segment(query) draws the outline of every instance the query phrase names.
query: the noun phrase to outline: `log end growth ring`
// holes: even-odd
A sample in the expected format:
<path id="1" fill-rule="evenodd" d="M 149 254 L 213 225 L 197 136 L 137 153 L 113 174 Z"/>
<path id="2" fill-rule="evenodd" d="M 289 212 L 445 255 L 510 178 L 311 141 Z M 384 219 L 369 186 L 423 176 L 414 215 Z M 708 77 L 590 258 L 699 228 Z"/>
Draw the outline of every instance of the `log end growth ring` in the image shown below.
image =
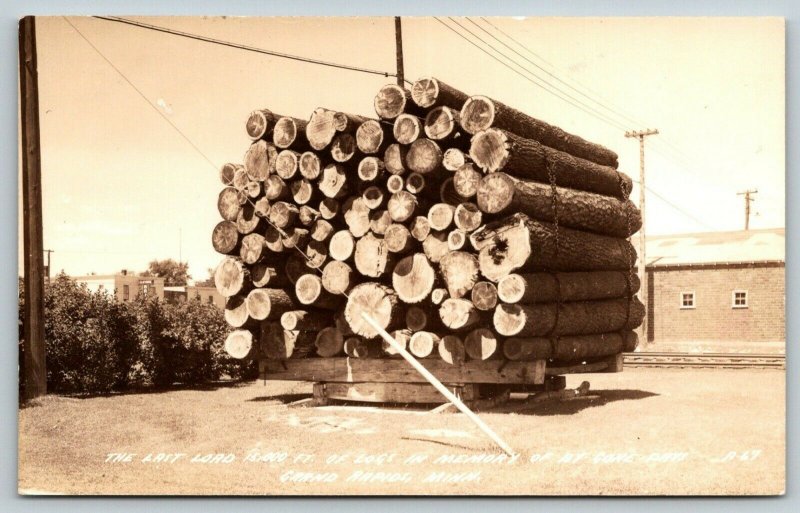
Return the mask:
<path id="1" fill-rule="evenodd" d="M 251 332 L 246 330 L 235 330 L 228 335 L 225 341 L 224 346 L 225 351 L 233 358 L 240 359 L 247 357 L 251 350 L 253 341 L 253 337 Z"/>
<path id="2" fill-rule="evenodd" d="M 460 122 L 463 129 L 468 133 L 472 135 L 489 128 L 493 125 L 495 116 L 495 106 L 492 100 L 484 96 L 471 96 L 464 104 L 461 111 Z"/>
<path id="3" fill-rule="evenodd" d="M 394 318 L 397 299 L 389 288 L 376 283 L 365 283 L 354 287 L 349 296 L 345 309 L 345 317 L 349 326 L 355 334 L 368 338 L 375 338 L 380 334 L 363 318 L 362 314 L 368 315 L 380 326 L 386 330 Z"/>
<path id="4" fill-rule="evenodd" d="M 411 94 L 411 98 L 419 107 L 428 108 L 434 105 L 439 95 L 439 88 L 438 81 L 432 77 L 426 77 L 418 80 L 412 85 Z"/>
<path id="5" fill-rule="evenodd" d="M 502 169 L 506 164 L 510 157 L 510 144 L 507 137 L 502 131 L 495 129 L 487 129 L 477 133 L 472 137 L 469 154 L 474 163 L 486 172 L 493 172 Z"/>

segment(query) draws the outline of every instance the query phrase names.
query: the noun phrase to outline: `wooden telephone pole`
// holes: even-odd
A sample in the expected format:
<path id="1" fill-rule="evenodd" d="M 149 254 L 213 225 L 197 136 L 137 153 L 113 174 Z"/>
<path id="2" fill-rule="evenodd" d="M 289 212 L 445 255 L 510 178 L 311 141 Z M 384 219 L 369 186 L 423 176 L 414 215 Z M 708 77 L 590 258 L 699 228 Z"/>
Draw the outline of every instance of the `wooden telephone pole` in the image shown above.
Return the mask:
<path id="1" fill-rule="evenodd" d="M 639 294 L 645 307 L 645 316 L 642 323 L 642 339 L 645 346 L 649 343 L 648 336 L 648 285 L 646 271 L 646 246 L 645 223 L 645 179 L 644 156 L 644 142 L 646 136 L 655 135 L 659 133 L 657 129 L 649 129 L 641 131 L 626 131 L 625 136 L 630 138 L 635 137 L 639 139 L 640 153 L 639 197 L 639 208 L 641 212 L 642 226 L 640 230 L 639 257 L 639 274 L 641 286 Z"/>
<path id="2" fill-rule="evenodd" d="M 400 87 L 404 87 L 404 70 L 403 55 L 402 40 L 401 17 L 397 16 L 396 15 L 395 20 L 396 55 L 397 69 L 397 83 Z"/>
<path id="3" fill-rule="evenodd" d="M 23 213 L 24 275 L 25 300 L 24 311 L 24 372 L 25 386 L 24 399 L 29 400 L 46 394 L 46 378 L 44 332 L 44 307 L 43 303 L 44 287 L 44 255 L 42 225 L 41 170 L 39 123 L 38 78 L 36 47 L 35 20 L 34 16 L 27 16 L 19 22 L 19 66 L 21 122 Z"/>
<path id="4" fill-rule="evenodd" d="M 748 190 L 736 193 L 737 195 L 744 196 L 745 202 L 745 231 L 749 230 L 749 221 L 751 208 L 750 207 L 751 202 L 755 200 L 750 196 L 758 193 L 757 188 L 752 190 Z"/>

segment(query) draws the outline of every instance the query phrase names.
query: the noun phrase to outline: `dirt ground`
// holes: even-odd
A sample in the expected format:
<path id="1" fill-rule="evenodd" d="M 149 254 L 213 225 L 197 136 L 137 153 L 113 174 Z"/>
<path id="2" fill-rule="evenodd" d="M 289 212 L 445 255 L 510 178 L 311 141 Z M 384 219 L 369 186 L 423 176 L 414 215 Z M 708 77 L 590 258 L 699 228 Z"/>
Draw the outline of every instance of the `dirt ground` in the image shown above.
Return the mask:
<path id="1" fill-rule="evenodd" d="M 19 493 L 98 494 L 242 495 L 371 494 L 426 495 L 432 494 L 605 495 L 781 494 L 785 486 L 785 372 L 769 370 L 715 370 L 627 369 L 623 373 L 574 376 L 568 379 L 569 388 L 590 380 L 592 393 L 586 398 L 529 405 L 518 401 L 480 416 L 520 454 L 514 461 L 503 456 L 463 414 L 428 413 L 429 408 L 414 409 L 335 406 L 316 408 L 287 408 L 287 404 L 310 395 L 311 384 L 294 382 L 259 382 L 194 389 L 83 398 L 51 396 L 19 412 Z"/>

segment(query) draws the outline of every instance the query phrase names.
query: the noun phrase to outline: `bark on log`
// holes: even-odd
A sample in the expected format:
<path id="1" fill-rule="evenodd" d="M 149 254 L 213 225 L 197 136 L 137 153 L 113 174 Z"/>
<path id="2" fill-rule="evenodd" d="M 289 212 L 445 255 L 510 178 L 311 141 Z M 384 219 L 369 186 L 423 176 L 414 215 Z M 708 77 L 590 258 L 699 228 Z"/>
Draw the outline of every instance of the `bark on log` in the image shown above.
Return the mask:
<path id="1" fill-rule="evenodd" d="M 339 164 L 332 164 L 325 166 L 318 186 L 320 191 L 328 198 L 334 199 L 338 199 L 347 195 L 348 189 L 346 173 L 343 167 Z"/>
<path id="2" fill-rule="evenodd" d="M 422 244 L 425 255 L 432 263 L 439 263 L 444 256 L 450 251 L 447 240 L 447 234 L 442 232 L 431 232 L 425 239 Z"/>
<path id="3" fill-rule="evenodd" d="M 498 287 L 492 283 L 487 281 L 478 281 L 472 289 L 471 294 L 471 300 L 477 309 L 483 311 L 489 311 L 494 309 L 498 302 Z"/>
<path id="4" fill-rule="evenodd" d="M 384 153 L 384 157 L 383 159 L 386 171 L 394 175 L 403 175 L 406 171 L 406 166 L 405 162 L 408 150 L 408 146 L 403 146 L 397 143 L 394 143 L 389 145 Z"/>
<path id="5" fill-rule="evenodd" d="M 386 148 L 391 141 L 392 133 L 391 126 L 375 120 L 368 120 L 359 127 L 356 132 L 356 142 L 359 150 L 366 155 L 383 154 Z"/>
<path id="6" fill-rule="evenodd" d="M 466 199 L 473 198 L 478 192 L 478 188 L 480 181 L 483 176 L 472 164 L 465 164 L 456 170 L 455 174 L 453 175 L 454 187 L 458 195 Z"/>
<path id="7" fill-rule="evenodd" d="M 471 301 L 461 298 L 447 298 L 442 303 L 439 309 L 439 314 L 443 324 L 452 331 L 463 331 L 475 327 L 481 320 L 480 312 L 475 307 Z"/>
<path id="8" fill-rule="evenodd" d="M 380 326 L 387 331 L 396 328 L 402 321 L 401 311 L 396 293 L 390 288 L 375 282 L 368 282 L 355 286 L 349 295 L 344 313 L 348 325 L 354 333 L 368 339 L 376 338 L 379 333 L 362 317 L 362 313 L 368 315 Z"/>
<path id="9" fill-rule="evenodd" d="M 415 356 L 419 358 L 427 358 L 435 355 L 434 351 L 438 352 L 438 346 L 441 340 L 440 336 L 435 333 L 428 331 L 418 331 L 412 335 L 408 345 L 408 350 Z"/>
<path id="10" fill-rule="evenodd" d="M 343 300 L 342 296 L 330 293 L 323 286 L 322 280 L 318 275 L 309 273 L 301 276 L 295 283 L 295 294 L 300 304 L 326 310 L 334 310 L 342 304 Z"/>
<path id="11" fill-rule="evenodd" d="M 453 177 L 449 177 L 443 182 L 439 188 L 439 199 L 443 202 L 451 205 L 455 207 L 461 203 L 464 198 L 459 195 L 455 189 Z"/>
<path id="12" fill-rule="evenodd" d="M 271 202 L 282 200 L 289 199 L 290 195 L 290 190 L 289 188 L 282 178 L 275 174 L 271 175 L 265 180 L 263 185 L 265 197 Z"/>
<path id="13" fill-rule="evenodd" d="M 485 360 L 497 358 L 502 355 L 499 348 L 499 342 L 495 334 L 491 330 L 484 328 L 478 328 L 469 332 L 464 339 L 464 347 L 466 355 L 472 360 Z"/>
<path id="14" fill-rule="evenodd" d="M 443 155 L 442 166 L 448 171 L 455 172 L 462 167 L 467 164 L 466 154 L 461 150 L 457 148 L 448 148 Z"/>
<path id="15" fill-rule="evenodd" d="M 279 319 L 282 314 L 296 306 L 293 300 L 283 289 L 259 288 L 255 288 L 249 292 L 246 298 L 246 309 L 250 318 L 260 321 L 270 319 Z"/>
<path id="16" fill-rule="evenodd" d="M 462 339 L 454 335 L 447 335 L 439 340 L 438 351 L 441 359 L 447 363 L 454 365 L 460 365 L 466 360 L 466 353 Z"/>
<path id="17" fill-rule="evenodd" d="M 470 149 L 470 156 L 476 165 L 487 172 L 503 171 L 516 176 L 541 182 L 548 183 L 551 169 L 557 185 L 616 197 L 624 199 L 629 196 L 632 184 L 630 177 L 614 168 L 594 163 L 551 148 L 529 139 L 525 139 L 506 131 L 491 129 L 479 133 L 473 136 Z"/>
<path id="18" fill-rule="evenodd" d="M 286 181 L 292 179 L 299 174 L 299 163 L 301 154 L 292 150 L 286 149 L 279 152 L 275 164 L 275 173 Z"/>
<path id="19" fill-rule="evenodd" d="M 300 156 L 299 169 L 301 175 L 308 180 L 316 180 L 321 174 L 323 167 L 322 159 L 313 151 L 306 151 Z"/>
<path id="20" fill-rule="evenodd" d="M 635 346 L 638 338 L 635 332 L 631 331 L 621 332 L 560 337 L 555 339 L 539 337 L 517 337 L 506 339 L 502 350 L 506 358 L 513 361 L 529 361 L 541 359 L 550 359 L 564 361 L 580 361 L 584 359 L 612 355 L 625 351 L 625 347 Z"/>
<path id="21" fill-rule="evenodd" d="M 238 215 L 243 203 L 246 202 L 244 193 L 232 187 L 226 187 L 219 193 L 217 202 L 218 210 L 222 218 L 227 221 L 236 221 Z"/>
<path id="22" fill-rule="evenodd" d="M 329 243 L 329 249 L 328 253 L 330 257 L 337 261 L 347 261 L 351 259 L 355 248 L 355 240 L 349 230 L 340 230 L 333 234 Z"/>
<path id="23" fill-rule="evenodd" d="M 320 331 L 317 336 L 315 341 L 316 351 L 318 355 L 325 358 L 337 356 L 343 352 L 344 344 L 344 337 L 342 332 L 338 329 L 334 327 L 327 327 Z"/>
<path id="24" fill-rule="evenodd" d="M 412 250 L 416 246 L 415 241 L 412 237 L 411 232 L 403 224 L 393 223 L 389 225 L 384 234 L 384 238 L 388 251 L 392 253 L 404 254 Z"/>
<path id="25" fill-rule="evenodd" d="M 301 331 L 309 331 L 316 332 L 332 324 L 333 317 L 330 311 L 316 309 L 314 310 L 307 309 L 305 310 L 290 310 L 283 313 L 280 318 L 280 323 L 284 330 Z"/>
<path id="26" fill-rule="evenodd" d="M 394 256 L 389 252 L 385 241 L 376 237 L 370 233 L 368 233 L 357 241 L 354 256 L 354 261 L 356 268 L 360 274 L 367 277 L 378 278 L 385 275 L 390 272 L 394 264 Z"/>
<path id="27" fill-rule="evenodd" d="M 484 96 L 473 96 L 466 101 L 461 110 L 461 124 L 465 131 L 473 135 L 493 127 L 506 130 L 523 138 L 535 140 L 547 146 L 596 163 L 614 168 L 618 167 L 618 157 L 616 153 L 600 145 L 585 140 L 578 136 L 568 133 L 557 127 L 527 115 L 517 110 Z"/>
<path id="28" fill-rule="evenodd" d="M 237 294 L 227 299 L 224 314 L 224 318 L 229 325 L 234 328 L 250 327 L 252 323 L 249 316 L 246 305 L 246 297 L 242 294 Z"/>
<path id="29" fill-rule="evenodd" d="M 418 117 L 408 114 L 402 114 L 396 118 L 393 127 L 393 135 L 395 140 L 402 145 L 409 145 L 418 140 L 423 132 L 423 121 Z"/>
<path id="30" fill-rule="evenodd" d="M 406 166 L 412 171 L 422 174 L 434 173 L 442 169 L 443 152 L 437 143 L 429 139 L 418 139 L 412 143 L 406 156 Z"/>
<path id="31" fill-rule="evenodd" d="M 306 127 L 308 122 L 304 120 L 288 117 L 282 117 L 276 123 L 273 132 L 273 143 L 277 148 L 286 149 L 290 148 L 301 152 L 309 149 L 309 144 L 305 134 Z"/>
<path id="32" fill-rule="evenodd" d="M 430 233 L 430 225 L 426 216 L 416 216 L 411 222 L 409 227 L 412 237 L 418 241 L 423 242 L 427 237 Z"/>
<path id="33" fill-rule="evenodd" d="M 377 340 L 365 340 L 356 336 L 351 336 L 344 340 L 344 351 L 347 356 L 355 358 L 381 358 L 384 354 L 382 347 L 381 341 Z"/>
<path id="34" fill-rule="evenodd" d="M 352 135 L 347 133 L 337 134 L 331 144 L 331 156 L 335 162 L 342 163 L 349 162 L 355 158 L 359 159 L 363 156 L 359 153 L 355 137 Z"/>
<path id="35" fill-rule="evenodd" d="M 308 267 L 305 258 L 293 252 L 287 259 L 283 268 L 286 276 L 289 282 L 294 285 L 299 279 L 299 278 L 308 273 Z"/>
<path id="36" fill-rule="evenodd" d="M 419 106 L 426 109 L 429 109 L 440 106 L 446 106 L 455 109 L 460 110 L 469 97 L 468 95 L 432 77 L 426 77 L 416 81 L 412 86 L 411 93 L 412 100 Z"/>
<path id="37" fill-rule="evenodd" d="M 427 216 L 430 228 L 437 231 L 443 231 L 448 229 L 452 223 L 455 211 L 455 207 L 446 203 L 436 203 L 429 210 Z"/>
<path id="38" fill-rule="evenodd" d="M 214 275 L 215 286 L 218 292 L 224 297 L 230 297 L 242 292 L 246 292 L 251 283 L 249 270 L 245 269 L 240 261 L 230 257 L 226 257 L 220 263 L 215 270 Z"/>
<path id="39" fill-rule="evenodd" d="M 640 281 L 636 273 L 621 271 L 599 271 L 595 272 L 576 272 L 550 273 L 544 272 L 521 274 L 512 273 L 500 280 L 497 286 L 498 299 L 506 303 L 554 303 L 560 300 L 565 302 L 620 298 L 636 294 L 640 286 Z M 630 290 L 627 289 L 630 279 Z"/>
<path id="40" fill-rule="evenodd" d="M 385 235 L 387 229 L 392 224 L 392 220 L 388 210 L 383 209 L 379 210 L 370 211 L 370 231 L 377 235 Z"/>
<path id="41" fill-rule="evenodd" d="M 240 359 L 245 359 L 250 353 L 253 346 L 253 336 L 251 332 L 247 330 L 233 330 L 226 338 L 224 344 L 224 348 L 227 354 L 233 358 Z"/>
<path id="42" fill-rule="evenodd" d="M 275 168 L 277 156 L 277 150 L 273 145 L 262 140 L 259 140 L 251 145 L 244 156 L 244 168 L 247 176 L 250 180 L 263 181 Z"/>
<path id="43" fill-rule="evenodd" d="M 273 132 L 274 126 L 279 119 L 284 116 L 274 113 L 267 109 L 259 109 L 251 112 L 248 117 L 245 128 L 248 135 L 253 141 L 271 137 Z"/>
<path id="44" fill-rule="evenodd" d="M 268 287 L 271 288 L 282 288 L 289 284 L 288 278 L 283 270 L 264 263 L 258 263 L 250 267 L 250 275 L 253 285 L 260 288 Z"/>
<path id="45" fill-rule="evenodd" d="M 412 102 L 411 92 L 396 84 L 388 84 L 380 89 L 374 99 L 374 108 L 379 117 L 388 120 L 393 120 L 403 113 L 406 112 L 417 115 L 424 116 L 425 109 L 420 108 L 419 106 Z"/>
<path id="46" fill-rule="evenodd" d="M 405 303 L 410 304 L 420 303 L 429 296 L 433 288 L 436 276 L 433 268 L 424 254 L 420 253 L 415 253 L 400 260 L 394 268 L 392 275 L 392 281 L 393 287 L 399 299 Z"/>
<path id="47" fill-rule="evenodd" d="M 496 307 L 493 319 L 493 324 L 498 333 L 505 336 L 524 336 L 529 337 L 595 334 L 634 329 L 640 325 L 644 316 L 644 305 L 635 297 L 629 301 L 625 299 L 618 299 L 572 302 L 557 304 L 552 303 L 528 305 L 516 304 L 512 305 L 502 304 Z"/>
<path id="48" fill-rule="evenodd" d="M 458 205 L 455 210 L 454 219 L 454 223 L 457 228 L 467 233 L 472 232 L 480 227 L 483 221 L 481 212 L 476 204 L 469 202 L 465 202 Z"/>
<path id="49" fill-rule="evenodd" d="M 261 350 L 268 359 L 281 360 L 292 358 L 302 358 L 308 356 L 314 347 L 315 337 L 313 333 L 288 330 L 283 329 L 280 324 L 271 322 L 261 324 L 260 337 L 260 344 Z"/>
<path id="50" fill-rule="evenodd" d="M 496 214 L 522 212 L 535 219 L 548 222 L 554 222 L 557 214 L 559 225 L 586 231 L 623 238 L 630 236 L 641 228 L 641 215 L 633 202 L 599 194 L 560 187 L 553 188 L 549 185 L 514 178 L 502 172 L 496 172 L 483 177 L 479 183 L 477 193 L 477 202 L 480 209 L 487 214 Z"/>
<path id="51" fill-rule="evenodd" d="M 377 181 L 383 176 L 385 169 L 384 162 L 380 159 L 369 155 L 361 160 L 358 167 L 357 172 L 360 179 L 365 182 L 370 182 Z"/>
<path id="52" fill-rule="evenodd" d="M 215 251 L 224 254 L 239 254 L 240 236 L 235 223 L 223 220 L 216 225 L 212 232 L 212 245 Z"/>
<path id="53" fill-rule="evenodd" d="M 336 260 L 332 260 L 325 265 L 321 279 L 323 287 L 332 294 L 339 295 L 345 295 L 355 284 L 355 280 L 352 268 L 348 264 Z"/>
<path id="54" fill-rule="evenodd" d="M 451 298 L 461 298 L 471 291 L 477 282 L 479 273 L 478 261 L 477 257 L 473 254 L 461 251 L 451 251 L 442 257 L 439 263 L 441 275 L 449 294 Z"/>
<path id="55" fill-rule="evenodd" d="M 252 265 L 260 261 L 265 255 L 266 242 L 265 237 L 257 233 L 252 233 L 243 237 L 241 241 L 239 256 L 244 264 Z"/>
<path id="56" fill-rule="evenodd" d="M 636 253 L 629 241 L 565 228 L 559 228 L 557 239 L 555 227 L 551 224 L 534 221 L 524 214 L 516 214 L 507 219 L 486 225 L 471 235 L 472 245 L 480 250 L 479 262 L 481 271 L 486 278 L 495 282 L 517 269 L 525 270 L 544 269 L 560 271 L 628 270 L 635 263 Z"/>

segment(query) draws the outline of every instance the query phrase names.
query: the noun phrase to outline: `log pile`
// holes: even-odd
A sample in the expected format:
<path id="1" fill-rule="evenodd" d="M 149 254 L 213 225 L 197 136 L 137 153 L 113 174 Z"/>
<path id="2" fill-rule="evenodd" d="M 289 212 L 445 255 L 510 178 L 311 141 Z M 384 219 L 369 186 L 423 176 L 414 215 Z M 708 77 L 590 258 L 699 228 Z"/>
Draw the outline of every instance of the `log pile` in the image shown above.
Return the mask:
<path id="1" fill-rule="evenodd" d="M 484 96 L 470 96 L 434 78 L 423 78 L 408 89 L 389 84 L 375 96 L 375 116 L 362 116 L 319 107 L 307 121 L 259 109 L 250 114 L 245 127 L 251 142 L 242 164 L 225 164 L 219 174 L 224 187 L 217 198 L 221 221 L 212 231 L 212 246 L 225 257 L 213 275 L 218 291 L 227 298 L 225 317 L 234 329 L 224 346 L 232 357 L 280 359 L 314 357 L 397 358 L 395 349 L 384 343 L 362 314 L 368 314 L 418 358 L 438 358 L 456 366 L 467 360 L 505 359 L 518 361 L 545 359 L 559 363 L 578 363 L 635 349 L 644 308 L 635 295 L 641 285 L 632 270 L 637 256 L 628 238 L 641 227 L 641 215 L 629 198 L 632 180 L 618 169 L 616 153 Z"/>

